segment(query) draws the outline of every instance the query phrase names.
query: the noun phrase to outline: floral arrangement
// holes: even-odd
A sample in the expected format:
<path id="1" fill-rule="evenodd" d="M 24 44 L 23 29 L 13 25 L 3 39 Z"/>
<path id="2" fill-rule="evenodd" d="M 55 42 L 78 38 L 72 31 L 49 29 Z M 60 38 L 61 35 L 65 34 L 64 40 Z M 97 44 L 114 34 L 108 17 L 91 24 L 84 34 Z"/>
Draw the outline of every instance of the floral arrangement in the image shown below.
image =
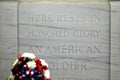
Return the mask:
<path id="1" fill-rule="evenodd" d="M 17 60 L 13 63 L 13 68 L 11 70 L 12 73 L 8 79 L 9 80 L 51 80 L 50 77 L 50 73 L 48 68 L 48 64 L 44 61 L 46 60 L 41 59 L 37 59 L 33 53 L 23 53 L 22 55 L 17 58 L 19 59 L 15 59 Z"/>

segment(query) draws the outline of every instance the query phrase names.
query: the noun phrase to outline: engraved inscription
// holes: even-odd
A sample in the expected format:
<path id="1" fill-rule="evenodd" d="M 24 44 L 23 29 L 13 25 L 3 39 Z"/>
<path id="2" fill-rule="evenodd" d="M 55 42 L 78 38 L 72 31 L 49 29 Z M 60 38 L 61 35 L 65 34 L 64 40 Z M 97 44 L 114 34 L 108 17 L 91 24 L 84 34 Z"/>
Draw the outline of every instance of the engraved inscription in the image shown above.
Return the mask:
<path id="1" fill-rule="evenodd" d="M 68 15 L 70 14 L 64 15 L 65 14 L 57 15 L 51 15 L 53 14 L 48 15 L 36 14 L 32 14 L 28 16 L 28 22 L 33 23 L 45 23 L 50 22 L 63 23 L 70 22 L 74 23 L 72 22 L 77 23 L 81 23 L 94 22 L 100 22 L 100 17 L 96 15 L 95 15 L 87 16 L 89 15 L 83 16 L 78 14 L 77 16 L 77 14 L 73 15 Z"/>
<path id="2" fill-rule="evenodd" d="M 60 77 L 56 79 L 59 80 L 102 80 L 99 78 L 75 78 L 73 77 L 65 78 L 61 77 L 63 78 Z M 54 78 L 54 80 L 55 80 L 55 79 Z"/>
<path id="3" fill-rule="evenodd" d="M 52 46 L 48 45 L 47 47 L 43 46 L 31 46 L 26 50 L 28 51 L 36 53 L 36 52 L 39 53 L 47 53 L 56 54 L 60 53 L 65 54 L 100 54 L 101 53 L 101 49 L 100 45 L 54 45 Z"/>
<path id="4" fill-rule="evenodd" d="M 56 45 L 58 46 L 55 45 L 53 46 L 49 46 L 46 48 L 46 52 L 49 53 L 73 53 L 80 54 L 78 53 L 87 54 L 93 54 L 100 53 L 100 46 L 95 46 L 97 45 L 92 46 L 88 45 L 80 46 L 82 45 Z"/>
<path id="5" fill-rule="evenodd" d="M 99 30 L 91 30 L 93 29 L 86 30 L 88 29 L 84 30 L 80 29 L 81 30 L 72 30 L 58 29 L 35 29 L 37 30 L 32 29 L 28 31 L 26 35 L 26 37 L 30 38 L 37 37 L 86 37 L 90 38 L 88 37 L 96 38 L 100 36 L 101 31 Z"/>
<path id="6" fill-rule="evenodd" d="M 57 62 L 50 61 L 50 63 L 48 60 L 48 63 L 51 71 L 52 70 L 90 70 L 90 69 L 89 65 L 84 62 L 72 61 L 67 61 L 59 62 L 55 61 Z"/>

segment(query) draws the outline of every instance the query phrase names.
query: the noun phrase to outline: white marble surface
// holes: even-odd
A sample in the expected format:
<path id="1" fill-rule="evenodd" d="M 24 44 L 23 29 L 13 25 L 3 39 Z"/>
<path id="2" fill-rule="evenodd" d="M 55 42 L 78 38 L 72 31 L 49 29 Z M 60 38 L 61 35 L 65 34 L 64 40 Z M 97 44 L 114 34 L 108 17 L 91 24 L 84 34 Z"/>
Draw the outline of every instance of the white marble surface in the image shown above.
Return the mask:
<path id="1" fill-rule="evenodd" d="M 17 53 L 17 47 L 16 49 L 17 45 L 17 11 L 16 13 L 17 9 L 17 2 L 0 2 L 0 80 L 7 80 L 5 79 L 9 76 L 11 67 L 12 67 L 12 61 L 16 59 L 14 58 L 16 58 L 18 54 Z"/>
<path id="2" fill-rule="evenodd" d="M 119 37 L 120 13 L 120 2 L 111 2 L 111 25 L 109 22 L 109 5 L 103 2 L 96 3 L 98 2 L 94 2 L 72 3 L 64 3 L 62 6 L 61 3 L 56 3 L 56 5 L 52 5 L 55 3 L 48 3 L 50 4 L 35 2 L 29 3 L 25 2 L 21 2 L 19 8 L 19 42 L 20 54 L 25 51 L 29 52 L 33 52 L 40 58 L 44 58 L 49 64 L 52 79 L 55 80 L 110 80 L 109 77 L 113 80 L 120 80 L 120 68 L 119 41 L 120 43 Z M 17 2 L 0 2 L 0 73 L 1 71 L 0 76 L 0 80 L 5 80 L 6 78 L 9 74 L 12 60 L 15 60 L 18 54 L 17 49 L 17 13 Z M 111 53 L 109 53 L 109 30 L 111 30 Z M 109 73 L 109 59 L 110 59 L 111 63 L 110 72 L 112 73 Z M 109 28 L 109 23 L 111 26 L 111 28 Z M 47 15 L 46 17 L 43 15 Z M 111 74 L 111 76 L 108 75 Z"/>
<path id="3" fill-rule="evenodd" d="M 120 80 L 120 2 L 116 1 L 112 1 L 111 4 L 111 80 Z"/>
<path id="4" fill-rule="evenodd" d="M 107 2 L 109 0 L 18 0 L 20 1 L 24 1 L 22 2 L 27 1 L 33 2 L 32 1 L 34 2 L 35 1 L 48 2 Z"/>
<path id="5" fill-rule="evenodd" d="M 108 3 L 104 2 L 95 2 L 91 3 L 87 2 L 81 3 L 49 3 L 31 2 L 33 3 L 27 2 L 21 2 L 19 6 L 19 43 L 20 53 L 27 51 L 28 52 L 33 52 L 40 58 L 44 58 L 48 63 L 50 68 L 51 76 L 53 80 L 109 80 L 109 56 L 110 58 L 109 49 L 109 7 Z"/>

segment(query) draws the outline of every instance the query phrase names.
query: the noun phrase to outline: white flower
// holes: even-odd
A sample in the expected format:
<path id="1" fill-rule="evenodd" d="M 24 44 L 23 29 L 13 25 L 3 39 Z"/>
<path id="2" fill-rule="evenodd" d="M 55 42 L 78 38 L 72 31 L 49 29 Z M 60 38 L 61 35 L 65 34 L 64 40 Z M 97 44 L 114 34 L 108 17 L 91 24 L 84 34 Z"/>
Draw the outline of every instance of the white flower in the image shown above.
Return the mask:
<path id="1" fill-rule="evenodd" d="M 12 80 L 14 80 L 14 77 L 11 73 L 10 78 Z"/>
<path id="2" fill-rule="evenodd" d="M 27 62 L 27 64 L 30 69 L 34 69 L 36 67 L 36 63 L 33 61 L 29 62 Z"/>
<path id="3" fill-rule="evenodd" d="M 22 55 L 23 57 L 27 57 L 31 59 L 35 59 L 36 56 L 32 53 L 23 53 Z"/>

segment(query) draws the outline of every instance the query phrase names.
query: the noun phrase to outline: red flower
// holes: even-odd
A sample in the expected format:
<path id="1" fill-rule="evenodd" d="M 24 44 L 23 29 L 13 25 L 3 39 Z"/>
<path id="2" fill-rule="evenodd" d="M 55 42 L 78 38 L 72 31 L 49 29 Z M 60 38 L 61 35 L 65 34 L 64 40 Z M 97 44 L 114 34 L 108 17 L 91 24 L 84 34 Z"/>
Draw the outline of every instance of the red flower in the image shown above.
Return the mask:
<path id="1" fill-rule="evenodd" d="M 18 61 L 23 61 L 24 57 L 23 56 L 19 56 L 21 57 L 18 57 Z"/>
<path id="2" fill-rule="evenodd" d="M 40 59 L 37 59 L 35 60 L 36 64 L 42 65 L 41 64 L 41 63 Z"/>
<path id="3" fill-rule="evenodd" d="M 46 80 L 51 80 L 51 78 L 47 78 Z"/>
<path id="4" fill-rule="evenodd" d="M 40 64 L 36 64 L 37 71 L 38 69 L 41 75 L 43 72 L 42 68 Z"/>
<path id="5" fill-rule="evenodd" d="M 47 66 L 43 66 L 44 71 L 45 70 L 48 70 L 48 67 Z"/>

